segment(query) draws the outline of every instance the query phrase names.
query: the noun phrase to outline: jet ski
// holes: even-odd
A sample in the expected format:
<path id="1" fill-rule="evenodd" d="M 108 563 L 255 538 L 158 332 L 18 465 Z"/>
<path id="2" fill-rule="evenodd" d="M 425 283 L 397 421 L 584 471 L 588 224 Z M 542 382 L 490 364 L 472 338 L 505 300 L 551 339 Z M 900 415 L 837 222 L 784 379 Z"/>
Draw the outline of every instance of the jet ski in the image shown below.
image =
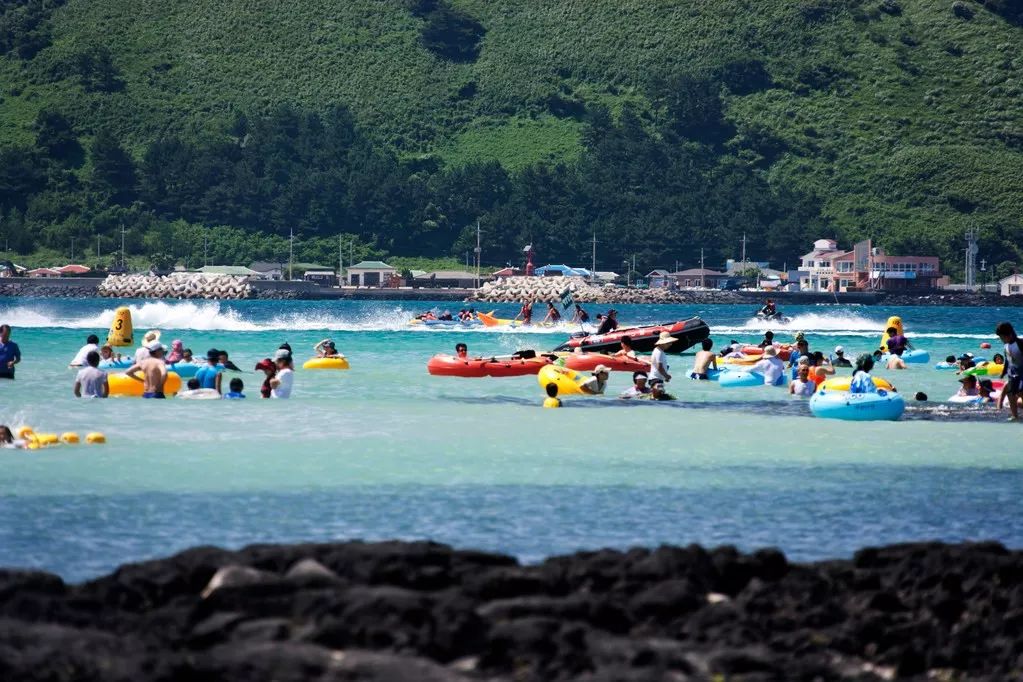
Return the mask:
<path id="1" fill-rule="evenodd" d="M 768 322 L 787 323 L 792 320 L 779 311 L 772 313 L 766 313 L 762 311 L 758 311 L 754 317 L 759 321 Z"/>

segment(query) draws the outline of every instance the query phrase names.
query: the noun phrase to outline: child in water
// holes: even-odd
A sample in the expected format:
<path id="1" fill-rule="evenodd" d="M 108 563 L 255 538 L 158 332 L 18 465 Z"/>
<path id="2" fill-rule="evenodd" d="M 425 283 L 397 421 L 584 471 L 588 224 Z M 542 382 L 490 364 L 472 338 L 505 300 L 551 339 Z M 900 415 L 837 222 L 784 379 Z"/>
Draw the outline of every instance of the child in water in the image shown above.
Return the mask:
<path id="1" fill-rule="evenodd" d="M 546 408 L 557 408 L 562 406 L 561 400 L 557 397 L 558 393 L 558 386 L 553 383 L 548 383 L 545 388 L 546 393 L 548 397 L 544 400 L 543 407 Z"/>
<path id="2" fill-rule="evenodd" d="M 224 395 L 222 399 L 243 399 L 246 397 L 243 393 L 244 386 L 242 379 L 235 377 L 237 378 L 232 378 L 229 384 L 229 392 Z"/>
<path id="3" fill-rule="evenodd" d="M 849 393 L 876 393 L 877 389 L 869 372 L 874 368 L 874 358 L 869 354 L 862 354 L 857 359 L 855 369 L 850 384 Z"/>

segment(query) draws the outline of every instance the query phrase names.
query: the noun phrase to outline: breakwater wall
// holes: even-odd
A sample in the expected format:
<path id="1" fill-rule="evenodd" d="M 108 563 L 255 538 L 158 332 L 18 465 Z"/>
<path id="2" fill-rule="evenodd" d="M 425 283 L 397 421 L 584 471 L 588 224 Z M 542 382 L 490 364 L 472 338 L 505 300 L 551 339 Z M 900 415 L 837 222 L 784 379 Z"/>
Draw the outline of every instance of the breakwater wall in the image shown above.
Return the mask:
<path id="1" fill-rule="evenodd" d="M 457 549 L 434 543 L 351 543 L 256 546 L 234 551 L 202 546 L 165 559 L 121 566 L 116 572 L 80 585 L 67 585 L 56 575 L 31 570 L 0 570 L 0 666 L 8 680 L 136 682 L 140 680 L 415 680 L 419 682 L 542 680 L 999 680 L 1020 679 L 1023 633 L 1017 617 L 1023 604 L 1023 553 L 992 543 L 952 545 L 921 543 L 859 550 L 851 559 L 795 565 L 774 548 L 744 554 L 729 546 L 709 550 L 698 546 L 582 552 L 523 566 L 510 556 Z"/>
<path id="2" fill-rule="evenodd" d="M 127 298 L 216 299 L 220 300 L 243 299 L 248 298 L 251 292 L 247 277 L 226 275 L 190 274 L 175 274 L 167 276 L 147 275 L 110 275 L 98 287 L 97 294 L 102 297 Z"/>

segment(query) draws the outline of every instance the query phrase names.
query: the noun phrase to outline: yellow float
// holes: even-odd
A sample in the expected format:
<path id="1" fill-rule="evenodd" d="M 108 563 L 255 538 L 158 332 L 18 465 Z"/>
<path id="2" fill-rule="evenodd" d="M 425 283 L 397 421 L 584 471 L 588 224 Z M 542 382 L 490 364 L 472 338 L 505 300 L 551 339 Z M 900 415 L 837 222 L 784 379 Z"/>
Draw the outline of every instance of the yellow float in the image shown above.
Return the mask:
<path id="1" fill-rule="evenodd" d="M 114 347 L 129 347 L 134 345 L 133 338 L 133 327 L 131 313 L 129 307 L 120 307 L 115 310 L 114 317 L 108 332 L 107 345 Z"/>
<path id="2" fill-rule="evenodd" d="M 728 365 L 751 366 L 755 364 L 763 358 L 760 356 L 744 355 L 741 357 L 718 357 L 716 361 L 718 365 Z"/>
<path id="3" fill-rule="evenodd" d="M 314 358 L 306 361 L 302 366 L 303 369 L 328 370 L 346 370 L 350 368 L 347 358 L 343 356 L 332 357 Z"/>
<path id="4" fill-rule="evenodd" d="M 852 376 L 842 376 L 840 377 L 833 377 L 826 380 L 820 385 L 819 389 L 824 389 L 841 392 L 849 390 Z M 877 388 L 891 391 L 896 389 L 886 380 L 879 377 L 871 377 L 874 384 Z"/>
<path id="5" fill-rule="evenodd" d="M 86 435 L 85 442 L 88 444 L 101 444 L 106 443 L 106 439 L 104 434 L 99 432 L 91 432 Z"/>
<path id="6" fill-rule="evenodd" d="M 881 336 L 880 349 L 885 352 L 888 352 L 887 343 L 888 339 L 890 338 L 887 329 L 895 327 L 897 335 L 903 335 L 903 324 L 901 317 L 893 316 L 888 318 L 885 326 L 885 330 Z"/>
<path id="7" fill-rule="evenodd" d="M 543 407 L 546 408 L 557 408 L 561 407 L 561 402 L 558 398 L 554 397 L 549 397 L 544 400 Z"/>
<path id="8" fill-rule="evenodd" d="M 60 439 L 63 443 L 68 444 L 78 444 L 80 441 L 79 434 L 72 432 L 66 432 L 60 435 Z"/>
<path id="9" fill-rule="evenodd" d="M 26 439 L 34 434 L 34 429 L 29 426 L 26 425 L 19 427 L 14 431 L 16 438 L 21 439 Z"/>
<path id="10" fill-rule="evenodd" d="M 121 397 L 142 397 L 144 385 L 142 381 L 131 378 L 124 374 L 108 374 L 109 395 Z M 181 378 L 177 373 L 168 372 L 164 387 L 164 394 L 168 396 L 176 394 L 181 388 Z"/>
<path id="11" fill-rule="evenodd" d="M 58 444 L 60 440 L 57 434 L 49 433 L 45 433 L 41 434 L 35 434 L 35 441 L 39 443 L 42 446 L 46 446 Z"/>
<path id="12" fill-rule="evenodd" d="M 553 383 L 558 387 L 558 396 L 565 395 L 582 394 L 581 386 L 591 375 L 581 373 L 555 365 L 547 365 L 542 367 L 537 375 L 539 385 L 545 389 L 547 385 Z"/>

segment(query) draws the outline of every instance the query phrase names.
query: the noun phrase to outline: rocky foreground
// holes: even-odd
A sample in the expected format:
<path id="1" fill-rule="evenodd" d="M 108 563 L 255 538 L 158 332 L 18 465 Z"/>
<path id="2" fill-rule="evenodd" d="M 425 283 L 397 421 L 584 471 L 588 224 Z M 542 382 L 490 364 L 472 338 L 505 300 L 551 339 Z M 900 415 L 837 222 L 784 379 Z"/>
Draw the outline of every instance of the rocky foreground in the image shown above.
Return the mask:
<path id="1" fill-rule="evenodd" d="M 0 680 L 271 680 L 736 680 L 1021 679 L 1023 672 L 1023 555 L 993 543 L 960 545 L 916 544 L 862 550 L 851 560 L 792 565 L 776 549 L 743 554 L 731 548 L 672 547 L 579 553 L 523 567 L 510 557 L 426 543 L 354 543 L 252 547 L 235 552 L 201 547 L 161 560 L 124 566 L 108 576 L 80 585 L 68 585 L 52 573 L 0 570 Z"/>

